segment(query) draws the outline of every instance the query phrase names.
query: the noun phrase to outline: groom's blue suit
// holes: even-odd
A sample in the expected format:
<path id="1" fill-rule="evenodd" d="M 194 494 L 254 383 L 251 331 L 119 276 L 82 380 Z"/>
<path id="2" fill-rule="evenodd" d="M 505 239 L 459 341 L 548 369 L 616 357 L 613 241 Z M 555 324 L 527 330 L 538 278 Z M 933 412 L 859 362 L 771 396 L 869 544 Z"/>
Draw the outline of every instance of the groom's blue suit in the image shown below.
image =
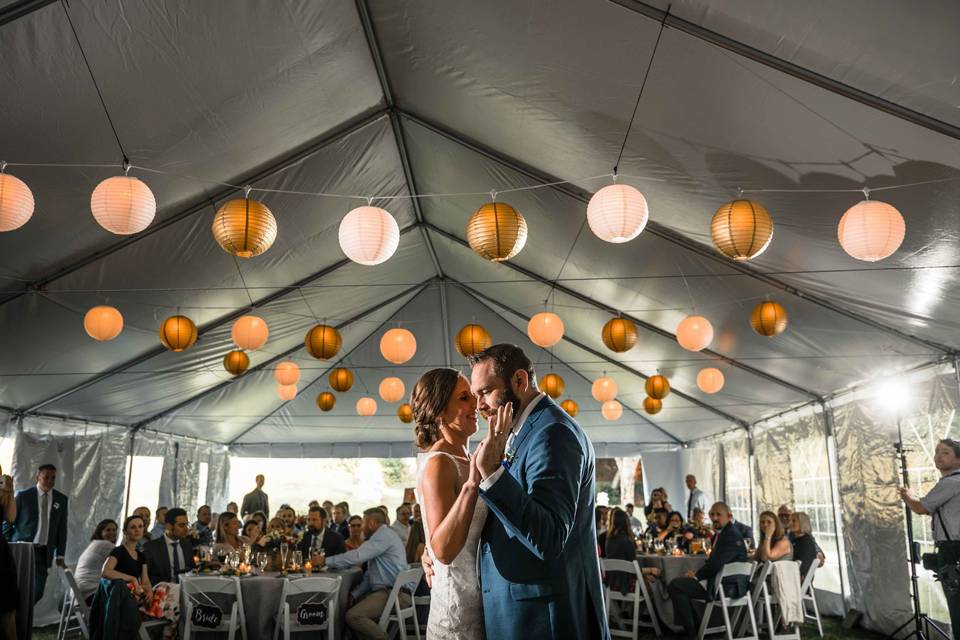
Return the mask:
<path id="1" fill-rule="evenodd" d="M 548 397 L 541 398 L 511 443 L 509 468 L 480 495 L 491 510 L 482 534 L 479 561 L 486 637 L 501 640 L 532 638 L 609 639 L 602 590 L 595 525 L 595 457 L 593 447 L 579 425 Z"/>

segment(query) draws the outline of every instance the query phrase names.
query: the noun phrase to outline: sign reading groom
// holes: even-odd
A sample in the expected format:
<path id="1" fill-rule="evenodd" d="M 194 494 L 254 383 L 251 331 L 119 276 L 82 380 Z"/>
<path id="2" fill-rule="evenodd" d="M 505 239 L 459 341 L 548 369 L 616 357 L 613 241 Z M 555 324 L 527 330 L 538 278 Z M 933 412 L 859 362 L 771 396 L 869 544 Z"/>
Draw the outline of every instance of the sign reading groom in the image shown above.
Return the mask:
<path id="1" fill-rule="evenodd" d="M 476 464 L 481 475 L 480 496 L 491 512 L 482 531 L 479 563 L 486 637 L 502 639 L 538 638 L 609 639 L 597 549 L 595 523 L 595 454 L 591 443 L 579 425 L 549 397 L 539 391 L 532 363 L 519 347 L 501 343 L 471 357 L 471 390 L 476 395 L 478 410 L 489 420 L 502 405 L 511 404 L 516 418 L 511 424 L 494 425 L 476 454 Z"/>

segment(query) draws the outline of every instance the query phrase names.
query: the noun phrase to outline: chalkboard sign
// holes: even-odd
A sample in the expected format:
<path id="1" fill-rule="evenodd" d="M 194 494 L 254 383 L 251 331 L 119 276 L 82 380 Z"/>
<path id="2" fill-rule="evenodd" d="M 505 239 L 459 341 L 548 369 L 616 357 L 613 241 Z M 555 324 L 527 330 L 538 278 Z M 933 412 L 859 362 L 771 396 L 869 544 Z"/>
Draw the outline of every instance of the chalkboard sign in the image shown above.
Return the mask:
<path id="1" fill-rule="evenodd" d="M 192 620 L 192 624 L 199 627 L 210 628 L 212 629 L 217 628 L 221 625 L 222 617 L 222 610 L 216 606 L 199 604 L 195 604 L 193 609 Z"/>
<path id="2" fill-rule="evenodd" d="M 313 603 L 307 602 L 300 605 L 297 610 L 297 620 L 300 625 L 324 625 L 327 621 L 327 610 L 328 608 L 326 603 Z"/>

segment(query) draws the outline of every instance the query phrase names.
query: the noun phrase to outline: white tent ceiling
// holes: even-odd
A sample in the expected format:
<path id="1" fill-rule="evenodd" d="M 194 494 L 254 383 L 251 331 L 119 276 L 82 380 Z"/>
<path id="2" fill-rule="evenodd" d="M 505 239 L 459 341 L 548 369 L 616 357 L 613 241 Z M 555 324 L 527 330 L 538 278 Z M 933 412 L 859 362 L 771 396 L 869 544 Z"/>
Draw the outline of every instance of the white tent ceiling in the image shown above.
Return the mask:
<path id="1" fill-rule="evenodd" d="M 387 374 L 401 375 L 408 389 L 428 367 L 463 363 L 452 347 L 452 335 L 471 319 L 531 351 L 541 373 L 553 366 L 582 410 L 578 417 L 596 442 L 648 446 L 685 442 L 736 427 L 871 378 L 955 355 L 960 293 L 956 272 L 960 250 L 960 84 L 955 82 L 957 5 L 944 1 L 916 7 L 895 3 L 673 3 L 619 166 L 623 181 L 641 188 L 651 205 L 651 222 L 639 239 L 621 246 L 602 243 L 585 228 L 585 202 L 615 165 L 667 4 L 628 0 L 579 2 L 218 2 L 118 3 L 74 0 L 68 9 L 127 156 L 152 188 L 160 207 L 149 230 L 124 239 L 102 230 L 88 213 L 89 191 L 114 168 L 10 166 L 36 194 L 37 210 L 28 225 L 0 237 L 0 405 L 14 412 L 104 421 L 253 446 L 268 443 L 407 443 L 411 432 L 383 402 L 375 418 L 357 417 L 353 403 Z M 13 163 L 118 164 L 122 157 L 59 2 L 0 2 L 0 159 Z M 465 221 L 485 196 L 398 198 L 386 204 L 404 231 L 398 253 L 382 266 L 364 267 L 345 260 L 335 230 L 350 200 L 260 192 L 279 220 L 278 240 L 263 256 L 238 262 L 216 245 L 208 229 L 216 206 L 239 192 L 218 183 L 293 191 L 389 196 L 486 192 L 557 181 L 567 184 L 503 194 L 527 219 L 531 235 L 524 250 L 508 264 L 486 263 L 465 246 Z M 899 252 L 880 264 L 859 263 L 836 244 L 836 221 L 858 194 L 822 190 L 874 188 L 927 182 L 881 193 L 907 217 L 907 237 Z M 764 202 L 777 228 L 770 249 L 748 265 L 732 263 L 709 246 L 709 217 L 740 188 Z M 330 365 L 305 354 L 301 337 L 319 318 L 343 326 L 343 361 L 358 373 L 358 383 L 325 415 L 313 405 Z M 271 342 L 252 356 L 252 371 L 234 380 L 221 367 L 233 320 L 253 307 L 271 326 Z M 549 354 L 526 341 L 525 321 L 548 300 L 565 321 L 568 337 Z M 123 311 L 127 329 L 112 343 L 94 343 L 83 334 L 82 317 L 88 307 L 105 302 Z M 179 355 L 161 348 L 155 331 L 161 320 L 179 309 L 199 324 L 198 345 Z M 754 334 L 746 321 L 751 307 L 767 295 L 783 303 L 791 316 L 788 332 L 770 341 Z M 718 331 L 710 352 L 684 352 L 671 337 L 678 321 L 695 307 Z M 377 350 L 382 331 L 399 322 L 418 335 L 419 353 L 403 367 L 388 366 Z M 600 341 L 601 324 L 621 312 L 640 325 L 640 345 L 626 354 L 611 354 Z M 616 424 L 602 420 L 588 382 L 605 371 L 618 380 L 627 411 Z M 286 354 L 304 368 L 300 396 L 283 404 L 275 394 L 271 365 Z M 655 417 L 642 413 L 643 375 L 667 374 L 675 390 Z M 724 370 L 727 386 L 713 397 L 698 391 L 694 376 L 707 363 Z"/>

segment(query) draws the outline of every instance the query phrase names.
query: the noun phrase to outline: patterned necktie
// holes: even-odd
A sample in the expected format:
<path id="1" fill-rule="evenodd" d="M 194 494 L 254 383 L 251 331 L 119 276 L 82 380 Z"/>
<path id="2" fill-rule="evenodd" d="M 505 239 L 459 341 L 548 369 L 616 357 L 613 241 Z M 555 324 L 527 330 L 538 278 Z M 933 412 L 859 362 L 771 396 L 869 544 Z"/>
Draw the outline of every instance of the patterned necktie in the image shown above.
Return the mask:
<path id="1" fill-rule="evenodd" d="M 179 575 L 181 569 L 179 547 L 179 540 L 174 540 L 172 544 L 172 553 L 173 557 L 172 574 L 171 582 L 176 583 L 179 581 Z"/>
<path id="2" fill-rule="evenodd" d="M 49 501 L 50 499 L 49 492 L 47 492 L 42 494 L 40 502 L 40 510 L 39 535 L 38 539 L 40 545 L 47 545 L 47 541 L 49 524 Z"/>

